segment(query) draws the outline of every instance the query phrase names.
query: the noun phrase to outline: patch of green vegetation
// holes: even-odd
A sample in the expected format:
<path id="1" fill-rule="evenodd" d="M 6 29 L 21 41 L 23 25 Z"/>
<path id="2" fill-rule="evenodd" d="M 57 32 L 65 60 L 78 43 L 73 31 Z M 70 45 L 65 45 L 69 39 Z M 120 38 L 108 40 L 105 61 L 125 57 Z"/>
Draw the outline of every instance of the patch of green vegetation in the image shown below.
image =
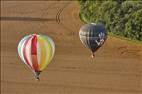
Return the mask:
<path id="1" fill-rule="evenodd" d="M 142 41 L 142 1 L 140 0 L 136 0 L 132 1 L 128 0 L 79 0 L 80 6 L 81 4 L 80 16 L 81 20 L 82 20 L 87 23 L 93 22 L 98 23 L 102 22 L 101 23 L 105 24 L 106 28 L 109 33 L 109 35 L 118 36 L 122 38 L 124 37 L 125 38 L 129 40 L 138 41 Z"/>

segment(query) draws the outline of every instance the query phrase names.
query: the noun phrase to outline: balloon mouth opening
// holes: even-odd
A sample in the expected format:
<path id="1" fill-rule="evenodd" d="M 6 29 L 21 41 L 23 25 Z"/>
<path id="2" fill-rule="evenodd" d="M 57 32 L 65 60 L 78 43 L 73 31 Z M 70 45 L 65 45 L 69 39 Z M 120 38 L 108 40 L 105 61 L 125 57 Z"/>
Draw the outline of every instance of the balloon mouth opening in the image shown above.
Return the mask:
<path id="1" fill-rule="evenodd" d="M 35 74 L 36 81 L 37 79 L 39 82 L 40 78 L 39 76 L 41 72 L 41 71 L 36 71 Z"/>

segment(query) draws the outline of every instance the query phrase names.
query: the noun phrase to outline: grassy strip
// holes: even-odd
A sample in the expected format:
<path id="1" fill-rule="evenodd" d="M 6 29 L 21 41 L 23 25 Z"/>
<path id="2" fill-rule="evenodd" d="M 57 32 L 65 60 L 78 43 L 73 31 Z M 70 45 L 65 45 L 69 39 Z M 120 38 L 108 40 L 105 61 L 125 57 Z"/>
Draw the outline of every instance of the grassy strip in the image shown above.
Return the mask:
<path id="1" fill-rule="evenodd" d="M 118 38 L 124 40 L 131 42 L 138 43 L 138 44 L 142 44 L 142 41 L 140 41 L 128 38 L 118 35 L 115 34 L 111 32 L 108 32 L 108 34 L 109 36 Z"/>

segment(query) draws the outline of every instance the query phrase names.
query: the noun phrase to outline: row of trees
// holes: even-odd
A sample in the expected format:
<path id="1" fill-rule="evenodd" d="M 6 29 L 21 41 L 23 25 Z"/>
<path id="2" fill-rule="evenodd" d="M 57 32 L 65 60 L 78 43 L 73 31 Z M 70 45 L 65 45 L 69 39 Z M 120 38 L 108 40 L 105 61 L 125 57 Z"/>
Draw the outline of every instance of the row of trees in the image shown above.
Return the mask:
<path id="1" fill-rule="evenodd" d="M 100 22 L 106 25 L 107 31 L 108 31 L 116 35 L 118 35 L 132 39 L 133 39 L 137 40 L 142 41 L 142 1 L 140 0 L 128 1 L 130 0 L 79 0 L 79 2 L 81 6 L 80 15 L 83 21 L 87 22 L 87 23 L 91 22 L 95 22 L 98 23 Z"/>

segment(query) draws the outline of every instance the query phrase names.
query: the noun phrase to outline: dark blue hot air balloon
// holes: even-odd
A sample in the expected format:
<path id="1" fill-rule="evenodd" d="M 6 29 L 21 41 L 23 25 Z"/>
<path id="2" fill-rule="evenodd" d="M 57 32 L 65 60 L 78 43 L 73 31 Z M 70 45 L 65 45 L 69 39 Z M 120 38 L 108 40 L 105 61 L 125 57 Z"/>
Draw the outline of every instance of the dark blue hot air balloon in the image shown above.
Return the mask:
<path id="1" fill-rule="evenodd" d="M 81 41 L 86 47 L 90 49 L 92 53 L 92 57 L 96 56 L 95 55 L 95 52 L 103 45 L 107 38 L 107 33 L 104 25 L 103 24 L 89 23 L 90 24 L 86 24 L 81 27 L 79 32 L 79 36 Z"/>

